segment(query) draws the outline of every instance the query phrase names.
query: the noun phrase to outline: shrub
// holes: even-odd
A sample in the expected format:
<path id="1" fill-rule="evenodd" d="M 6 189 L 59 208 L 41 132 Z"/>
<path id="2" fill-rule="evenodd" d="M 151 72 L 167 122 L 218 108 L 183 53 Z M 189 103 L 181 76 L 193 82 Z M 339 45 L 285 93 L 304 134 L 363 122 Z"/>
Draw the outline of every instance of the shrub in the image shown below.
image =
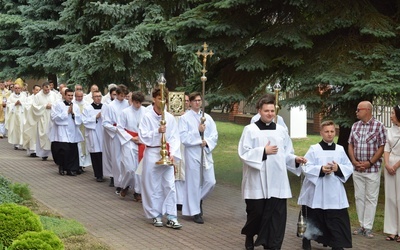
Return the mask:
<path id="1" fill-rule="evenodd" d="M 40 221 L 39 216 L 33 213 L 29 208 L 15 204 L 8 203 L 0 205 L 0 241 L 6 246 L 10 246 L 13 241 L 20 235 L 28 231 L 42 231 L 43 227 Z"/>
<path id="2" fill-rule="evenodd" d="M 30 200 L 32 196 L 31 197 L 31 192 L 27 184 L 15 183 L 14 183 L 10 185 L 11 190 L 16 194 L 22 198 L 24 200 Z"/>
<path id="3" fill-rule="evenodd" d="M 16 194 L 10 189 L 11 183 L 9 180 L 1 176 L 0 177 L 0 205 L 4 203 L 19 203 L 22 201 L 21 197 Z"/>
<path id="4" fill-rule="evenodd" d="M 30 249 L 53 250 L 60 250 L 64 249 L 64 246 L 60 239 L 51 231 L 43 231 L 39 232 L 26 232 L 19 236 L 12 244 L 7 250 L 20 250 Z"/>

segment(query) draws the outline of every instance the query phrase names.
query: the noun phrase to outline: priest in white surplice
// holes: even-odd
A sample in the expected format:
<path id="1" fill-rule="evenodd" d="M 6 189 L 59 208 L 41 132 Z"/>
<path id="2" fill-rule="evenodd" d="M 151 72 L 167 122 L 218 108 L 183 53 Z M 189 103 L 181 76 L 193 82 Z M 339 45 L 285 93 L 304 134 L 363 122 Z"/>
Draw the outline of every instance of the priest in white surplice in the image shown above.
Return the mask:
<path id="1" fill-rule="evenodd" d="M 56 103 L 59 97 L 56 93 L 50 90 L 49 84 L 50 83 L 46 82 L 42 84 L 42 89 L 39 93 L 35 95 L 32 107 L 33 116 L 37 124 L 36 155 L 40 157 L 45 161 L 51 153 L 51 143 L 48 137 L 48 134 L 52 125 L 52 122 L 50 117 L 51 109 L 52 105 Z"/>
<path id="2" fill-rule="evenodd" d="M 117 135 L 117 128 L 119 117 L 123 109 L 129 106 L 129 104 L 125 97 L 129 92 L 126 86 L 121 84 L 117 87 L 116 91 L 117 97 L 110 104 L 106 106 L 105 112 L 102 112 L 103 116 L 103 125 L 105 134 L 103 140 L 104 144 L 107 144 L 108 149 L 111 155 L 103 154 L 103 172 L 104 176 L 108 176 L 113 178 L 113 185 L 117 188 L 116 192 L 118 195 L 121 189 L 121 184 L 119 178 L 120 174 L 121 156 L 121 145 L 119 139 Z M 110 158 L 106 157 L 109 156 Z"/>
<path id="3" fill-rule="evenodd" d="M 308 161 L 307 164 L 302 167 L 305 177 L 299 196 L 298 204 L 302 206 L 304 215 L 307 215 L 307 228 L 303 242 L 303 249 L 311 249 L 311 239 L 334 249 L 352 248 L 352 240 L 349 215 L 347 209 L 349 206 L 345 189 L 344 184 L 353 173 L 353 167 L 342 146 L 338 145 L 333 142 L 335 135 L 335 124 L 331 121 L 323 121 L 320 126 L 320 132 L 322 139 L 320 143 L 311 146 L 305 156 Z"/>
<path id="4" fill-rule="evenodd" d="M 27 154 L 31 157 L 36 157 L 36 147 L 37 127 L 37 123 L 33 115 L 32 107 L 35 95 L 39 92 L 41 88 L 40 87 L 39 85 L 34 85 L 32 91 L 32 95 L 28 96 L 26 104 L 24 107 L 24 115 L 23 148 L 27 149 Z"/>
<path id="5" fill-rule="evenodd" d="M 174 165 L 157 165 L 156 162 L 160 160 L 160 150 L 162 134 L 164 133 L 169 153 L 168 156 L 172 163 L 179 161 L 180 151 L 180 144 L 178 128 L 174 116 L 166 111 L 162 111 L 162 103 L 161 90 L 157 87 L 153 90 L 152 95 L 154 104 L 153 109 L 146 113 L 139 126 L 139 138 L 146 146 L 143 159 L 142 186 L 142 197 L 143 207 L 146 218 L 152 218 L 154 227 L 163 227 L 162 219 L 165 214 L 167 218 L 166 226 L 177 230 L 183 226 L 177 221 L 177 209 L 175 183 L 174 169 Z M 162 112 L 165 112 L 165 117 L 166 125 L 159 125 L 162 117 Z M 164 99 L 169 95 L 166 92 Z"/>
<path id="6" fill-rule="evenodd" d="M 14 92 L 9 97 L 7 101 L 7 105 L 6 120 L 5 126 L 8 131 L 8 142 L 13 145 L 15 150 L 22 148 L 23 140 L 23 134 L 24 112 L 24 107 L 26 103 L 27 98 L 25 94 L 21 94 L 21 86 L 17 84 L 14 87 Z"/>
<path id="7" fill-rule="evenodd" d="M 181 142 L 184 146 L 185 172 L 185 188 L 183 201 L 182 214 L 188 216 L 193 216 L 194 222 L 201 224 L 204 223 L 202 216 L 203 215 L 202 206 L 202 201 L 211 193 L 214 188 L 216 183 L 212 153 L 217 144 L 218 136 L 216 125 L 210 115 L 204 113 L 205 123 L 201 125 L 201 119 L 203 115 L 201 110 L 202 104 L 202 96 L 198 91 L 190 94 L 189 98 L 191 107 L 179 120 L 179 129 Z M 204 139 L 202 139 L 201 133 L 204 133 Z M 203 149 L 203 159 L 201 159 L 202 154 Z"/>
<path id="8" fill-rule="evenodd" d="M 68 176 L 76 176 L 77 172 L 79 169 L 79 160 L 78 143 L 84 140 L 79 128 L 82 122 L 82 118 L 80 110 L 77 106 L 72 103 L 73 97 L 73 90 L 69 89 L 66 89 L 64 94 L 65 100 L 57 102 L 51 109 L 51 119 L 54 123 L 49 134 L 49 138 L 52 143 L 53 158 L 59 166 L 59 173 L 64 176 L 64 171 L 66 171 Z"/>
<path id="9" fill-rule="evenodd" d="M 101 94 L 100 91 L 94 91 L 92 97 L 93 97 L 93 101 L 90 105 L 86 105 L 83 111 L 82 117 L 82 121 L 85 127 L 85 132 L 86 146 L 90 154 L 94 175 L 97 182 L 103 182 L 103 174 L 102 151 L 103 138 L 104 130 L 102 124 L 102 115 L 101 113 L 103 104 L 100 102 L 101 98 Z"/>
<path id="10" fill-rule="evenodd" d="M 89 151 L 87 149 L 86 142 L 85 140 L 79 143 L 78 142 L 79 158 L 79 162 L 80 168 L 78 172 L 79 173 L 83 172 L 83 168 L 86 167 L 91 166 L 92 164 Z M 83 97 L 83 91 L 79 90 L 76 90 L 74 94 L 74 98 L 73 103 L 77 106 L 78 106 L 81 112 L 82 113 L 85 106 L 92 102 L 93 100 L 90 102 L 86 102 Z M 85 138 L 85 129 L 83 124 L 81 124 L 79 128 L 84 138 Z"/>
<path id="11" fill-rule="evenodd" d="M 285 128 L 273 122 L 275 115 L 275 98 L 269 97 L 260 100 L 259 105 L 260 120 L 245 127 L 239 142 L 238 151 L 239 156 L 243 163 L 242 196 L 246 203 L 247 221 L 241 232 L 242 234 L 246 235 L 245 245 L 246 249 L 254 249 L 254 246 L 263 245 L 265 249 L 281 249 L 282 244 L 285 232 L 287 212 L 287 199 L 292 197 L 287 171 L 288 170 L 298 175 L 301 173 L 300 163 L 306 163 L 306 158 L 293 155 L 293 148 L 291 140 Z M 253 242 L 254 235 L 258 235 L 256 242 Z"/>
<path id="12" fill-rule="evenodd" d="M 121 189 L 120 196 L 125 197 L 130 186 L 134 191 L 134 195 L 135 201 L 141 201 L 141 175 L 135 174 L 140 161 L 143 156 L 145 145 L 140 142 L 138 134 L 139 130 L 139 125 L 142 118 L 147 111 L 142 105 L 145 98 L 144 94 L 138 91 L 132 93 L 131 100 L 132 104 L 123 110 L 119 118 L 118 129 L 121 146 L 121 173 L 120 177 Z"/>

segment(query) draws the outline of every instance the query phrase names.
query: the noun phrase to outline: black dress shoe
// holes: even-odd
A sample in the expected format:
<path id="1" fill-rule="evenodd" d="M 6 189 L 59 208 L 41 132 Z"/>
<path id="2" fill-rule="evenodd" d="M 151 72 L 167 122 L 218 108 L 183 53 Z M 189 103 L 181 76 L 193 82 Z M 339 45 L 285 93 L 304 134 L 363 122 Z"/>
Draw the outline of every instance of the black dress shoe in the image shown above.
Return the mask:
<path id="1" fill-rule="evenodd" d="M 114 187 L 114 180 L 112 176 L 110 179 L 110 182 L 109 187 Z"/>
<path id="2" fill-rule="evenodd" d="M 200 224 L 204 224 L 204 221 L 201 215 L 202 214 L 196 214 L 198 215 L 194 215 L 194 222 Z"/>
<path id="3" fill-rule="evenodd" d="M 246 236 L 245 245 L 246 250 L 254 250 L 254 241 L 253 236 Z"/>
<path id="4" fill-rule="evenodd" d="M 70 176 L 77 176 L 76 172 L 74 171 L 67 171 L 67 175 Z"/>
<path id="5" fill-rule="evenodd" d="M 63 174 L 65 174 L 62 166 L 59 166 L 59 174 L 63 176 L 65 175 Z"/>
<path id="6" fill-rule="evenodd" d="M 49 158 L 46 156 L 47 157 L 42 157 L 42 160 L 45 161 Z"/>
<path id="7" fill-rule="evenodd" d="M 79 168 L 76 172 L 77 175 L 79 175 L 83 173 Z"/>
<path id="8" fill-rule="evenodd" d="M 103 178 L 101 177 L 97 177 L 96 180 L 98 182 L 103 182 Z"/>
<path id="9" fill-rule="evenodd" d="M 32 153 L 31 152 L 30 157 L 37 157 L 36 153 Z"/>

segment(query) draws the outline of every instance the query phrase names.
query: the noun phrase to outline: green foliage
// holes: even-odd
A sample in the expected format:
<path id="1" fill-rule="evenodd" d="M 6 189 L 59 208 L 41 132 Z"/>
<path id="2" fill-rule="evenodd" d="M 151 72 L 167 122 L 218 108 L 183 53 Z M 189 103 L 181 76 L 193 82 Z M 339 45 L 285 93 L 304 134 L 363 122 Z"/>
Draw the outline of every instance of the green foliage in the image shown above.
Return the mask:
<path id="1" fill-rule="evenodd" d="M 14 183 L 10 185 L 10 187 L 13 193 L 17 194 L 20 197 L 24 200 L 28 200 L 32 198 L 31 192 L 29 188 L 28 184 Z"/>
<path id="2" fill-rule="evenodd" d="M 164 72 L 169 90 L 175 90 L 179 87 L 188 90 L 199 90 L 202 65 L 201 59 L 194 54 L 205 41 L 216 54 L 207 60 L 206 68 L 207 84 L 206 91 L 210 104 L 223 99 L 253 96 L 254 91 L 280 79 L 283 91 L 292 93 L 285 101 L 290 106 L 305 105 L 308 110 L 321 113 L 328 118 L 333 119 L 341 126 L 349 127 L 353 122 L 355 114 L 348 109 L 362 100 L 373 100 L 379 96 L 388 96 L 387 101 L 392 103 L 399 99 L 400 79 L 399 6 L 396 1 L 357 0 L 343 1 L 218 0 L 154 1 L 145 0 L 87 1 L 70 0 L 60 1 L 43 1 L 39 0 L 21 1 L 3 0 L 0 9 L 0 78 L 20 76 L 45 76 L 52 73 L 61 74 L 72 84 L 77 83 L 88 85 L 95 83 L 101 88 L 111 82 L 124 83 L 133 89 L 156 84 L 157 73 Z"/>
<path id="3" fill-rule="evenodd" d="M 66 238 L 71 236 L 82 235 L 86 233 L 86 231 L 82 224 L 81 224 L 75 220 L 71 219 L 66 219 L 53 217 L 45 216 L 40 216 L 40 221 L 42 222 L 44 229 L 49 230 L 55 233 L 58 237 L 62 238 Z"/>
<path id="4" fill-rule="evenodd" d="M 8 249 L 11 250 L 20 250 L 30 249 L 53 250 L 63 250 L 64 246 L 61 240 L 53 232 L 49 231 L 43 231 L 39 232 L 26 232 L 22 234 L 16 239 Z"/>
<path id="5" fill-rule="evenodd" d="M 5 246 L 4 245 L 1 241 L 0 243 L 0 250 L 8 250 L 8 248 L 9 247 Z"/>
<path id="6" fill-rule="evenodd" d="M 13 192 L 12 188 L 11 190 L 12 183 L 7 179 L 1 176 L 0 177 L 0 204 L 7 203 L 18 203 L 22 202 L 23 198 L 17 194 Z"/>
<path id="7" fill-rule="evenodd" d="M 0 242 L 9 247 L 13 241 L 20 235 L 25 232 L 30 231 L 42 231 L 43 228 L 38 215 L 34 214 L 29 208 L 22 206 L 9 203 L 11 204 L 4 204 L 0 205 Z"/>

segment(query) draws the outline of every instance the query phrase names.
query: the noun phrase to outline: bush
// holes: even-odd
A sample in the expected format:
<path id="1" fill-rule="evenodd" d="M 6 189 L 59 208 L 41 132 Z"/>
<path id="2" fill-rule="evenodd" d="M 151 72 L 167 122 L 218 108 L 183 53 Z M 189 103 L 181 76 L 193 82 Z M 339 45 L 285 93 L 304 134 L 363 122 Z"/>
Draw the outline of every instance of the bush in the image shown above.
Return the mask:
<path id="1" fill-rule="evenodd" d="M 0 241 L 6 246 L 10 246 L 13 241 L 20 235 L 28 231 L 42 231 L 43 227 L 40 221 L 39 216 L 33 213 L 29 208 L 15 204 L 2 204 L 0 207 Z"/>
<path id="2" fill-rule="evenodd" d="M 22 198 L 24 200 L 30 200 L 32 196 L 31 197 L 31 192 L 27 184 L 15 183 L 14 183 L 10 185 L 11 190 L 16 194 Z"/>
<path id="3" fill-rule="evenodd" d="M 16 194 L 10 189 L 11 183 L 9 180 L 1 176 L 0 177 L 0 205 L 4 203 L 18 203 L 22 202 L 22 198 L 18 195 Z"/>
<path id="4" fill-rule="evenodd" d="M 64 246 L 60 239 L 51 231 L 43 231 L 39 232 L 26 232 L 18 237 L 7 250 L 20 250 L 30 249 L 53 250 L 60 250 L 64 249 Z"/>

